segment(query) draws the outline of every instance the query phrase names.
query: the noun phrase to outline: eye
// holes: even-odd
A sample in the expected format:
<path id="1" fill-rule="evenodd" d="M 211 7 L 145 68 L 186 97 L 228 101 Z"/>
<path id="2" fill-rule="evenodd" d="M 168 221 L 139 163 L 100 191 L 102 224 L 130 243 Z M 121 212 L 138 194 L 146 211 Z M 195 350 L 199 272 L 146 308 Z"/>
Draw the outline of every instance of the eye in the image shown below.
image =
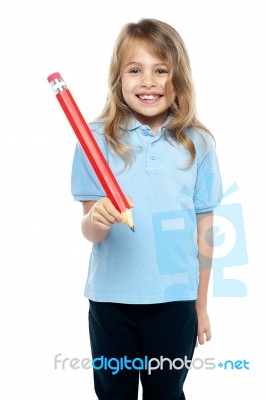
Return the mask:
<path id="1" fill-rule="evenodd" d="M 129 72 L 134 75 L 136 75 L 140 73 L 141 72 L 140 69 L 136 68 L 133 68 L 132 70 L 131 68 Z"/>
<path id="2" fill-rule="evenodd" d="M 159 75 L 163 75 L 168 74 L 168 70 L 166 69 L 160 68 L 156 70 L 156 73 Z"/>

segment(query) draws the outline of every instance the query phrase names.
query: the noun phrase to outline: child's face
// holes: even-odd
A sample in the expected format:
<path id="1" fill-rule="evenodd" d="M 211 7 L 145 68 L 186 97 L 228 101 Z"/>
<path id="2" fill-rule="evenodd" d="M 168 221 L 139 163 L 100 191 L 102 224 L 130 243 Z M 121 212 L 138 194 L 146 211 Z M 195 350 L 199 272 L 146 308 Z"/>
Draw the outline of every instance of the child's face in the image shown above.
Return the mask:
<path id="1" fill-rule="evenodd" d="M 125 102 L 133 112 L 138 120 L 143 124 L 149 125 L 154 133 L 161 126 L 167 117 L 168 111 L 175 98 L 174 91 L 172 87 L 171 99 L 167 99 L 165 95 L 165 85 L 169 72 L 164 62 L 147 52 L 143 46 L 139 44 L 135 44 L 131 52 L 126 58 L 122 67 L 121 77 L 122 83 L 122 91 Z"/>

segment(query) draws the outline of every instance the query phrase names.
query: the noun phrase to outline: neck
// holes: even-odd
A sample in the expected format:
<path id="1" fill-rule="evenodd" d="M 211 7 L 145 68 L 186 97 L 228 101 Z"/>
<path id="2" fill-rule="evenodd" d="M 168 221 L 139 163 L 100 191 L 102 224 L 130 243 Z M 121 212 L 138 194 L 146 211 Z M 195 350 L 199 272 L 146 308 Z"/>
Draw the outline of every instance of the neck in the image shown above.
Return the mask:
<path id="1" fill-rule="evenodd" d="M 152 131 L 154 135 L 156 135 L 158 131 L 158 130 L 166 120 L 168 115 L 168 109 L 167 111 L 157 116 L 156 117 L 152 116 L 151 117 L 138 114 L 139 113 L 134 113 L 134 115 L 138 121 L 144 125 L 148 125 Z"/>

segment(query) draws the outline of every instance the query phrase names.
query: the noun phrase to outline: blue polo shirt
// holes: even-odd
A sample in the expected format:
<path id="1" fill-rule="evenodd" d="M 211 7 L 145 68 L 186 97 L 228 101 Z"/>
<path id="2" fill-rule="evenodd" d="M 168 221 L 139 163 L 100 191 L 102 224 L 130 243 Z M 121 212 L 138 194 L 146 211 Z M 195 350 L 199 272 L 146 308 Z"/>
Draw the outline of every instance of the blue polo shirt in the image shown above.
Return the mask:
<path id="1" fill-rule="evenodd" d="M 107 146 L 103 132 L 104 122 L 98 122 L 90 125 L 91 130 L 124 193 L 132 197 L 134 204 L 132 211 L 135 229 L 135 234 L 124 224 L 113 224 L 105 241 L 93 245 L 90 256 L 88 276 L 85 289 L 85 296 L 95 301 L 134 304 L 148 304 L 182 300 L 196 300 L 199 274 L 196 228 L 196 214 L 213 210 L 222 199 L 222 186 L 216 154 L 212 138 L 206 133 L 199 133 L 193 129 L 188 129 L 187 134 L 193 141 L 196 147 L 196 158 L 194 163 L 186 169 L 185 167 L 190 155 L 180 144 L 169 143 L 164 134 L 163 125 L 155 136 L 149 127 L 131 117 L 127 130 L 123 130 L 122 141 L 134 150 L 135 160 L 131 168 L 124 170 L 124 161 Z M 82 148 L 77 144 L 75 151 L 72 170 L 72 193 L 76 201 L 98 200 L 106 196 Z"/>

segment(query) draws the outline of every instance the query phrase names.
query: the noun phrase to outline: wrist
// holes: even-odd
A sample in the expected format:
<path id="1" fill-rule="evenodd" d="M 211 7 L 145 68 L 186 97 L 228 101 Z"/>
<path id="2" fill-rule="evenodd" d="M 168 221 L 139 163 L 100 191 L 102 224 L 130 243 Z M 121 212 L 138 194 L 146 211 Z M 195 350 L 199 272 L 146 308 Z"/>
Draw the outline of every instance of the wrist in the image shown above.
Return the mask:
<path id="1" fill-rule="evenodd" d="M 200 299 L 197 299 L 196 302 L 196 306 L 197 310 L 203 311 L 207 311 L 207 302 Z"/>

